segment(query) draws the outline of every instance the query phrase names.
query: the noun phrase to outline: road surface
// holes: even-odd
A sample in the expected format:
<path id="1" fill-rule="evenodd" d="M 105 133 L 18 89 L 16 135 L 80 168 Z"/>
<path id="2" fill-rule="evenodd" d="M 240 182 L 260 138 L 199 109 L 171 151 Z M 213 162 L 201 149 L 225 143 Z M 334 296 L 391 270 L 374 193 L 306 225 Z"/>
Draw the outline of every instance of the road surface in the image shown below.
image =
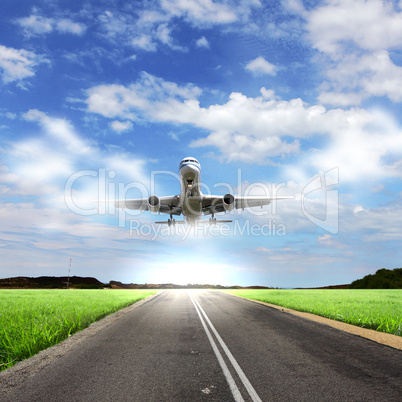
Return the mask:
<path id="1" fill-rule="evenodd" d="M 164 291 L 132 309 L 114 322 L 86 339 L 20 383 L 0 394 L 0 401 L 234 401 L 346 401 L 402 401 L 402 351 L 391 348 L 285 312 L 215 291 L 183 291 Z"/>

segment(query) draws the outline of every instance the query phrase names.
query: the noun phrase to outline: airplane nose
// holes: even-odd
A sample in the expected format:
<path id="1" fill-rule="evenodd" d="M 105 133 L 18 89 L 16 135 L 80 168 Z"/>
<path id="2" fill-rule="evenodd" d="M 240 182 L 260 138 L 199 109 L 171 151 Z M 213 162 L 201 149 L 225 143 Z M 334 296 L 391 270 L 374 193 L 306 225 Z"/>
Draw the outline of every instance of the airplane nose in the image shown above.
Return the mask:
<path id="1" fill-rule="evenodd" d="M 193 179 L 195 175 L 199 173 L 199 169 L 196 166 L 188 164 L 189 165 L 184 165 L 181 169 L 181 173 L 184 178 L 189 179 Z"/>

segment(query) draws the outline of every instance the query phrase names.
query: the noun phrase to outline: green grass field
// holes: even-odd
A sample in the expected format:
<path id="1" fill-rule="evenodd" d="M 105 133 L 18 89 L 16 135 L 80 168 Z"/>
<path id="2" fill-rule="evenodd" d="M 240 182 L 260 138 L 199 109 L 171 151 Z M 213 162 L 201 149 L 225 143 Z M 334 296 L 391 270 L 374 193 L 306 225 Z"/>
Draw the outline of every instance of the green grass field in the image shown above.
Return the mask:
<path id="1" fill-rule="evenodd" d="M 4 370 L 19 361 L 29 357 L 48 347 L 58 343 L 74 333 L 109 314 L 157 292 L 150 290 L 0 290 L 0 369 Z M 227 290 L 226 292 L 266 302 L 293 309 L 308 312 L 355 325 L 401 336 L 402 322 L 402 290 L 352 290 Z"/>
<path id="2" fill-rule="evenodd" d="M 356 290 L 348 289 L 336 290 L 334 289 L 322 290 L 315 289 L 311 290 L 281 290 L 273 289 L 271 290 L 226 290 L 228 293 L 277 305 L 300 311 L 311 313 L 332 319 L 362 327 L 401 336 L 402 326 L 402 290 Z"/>
<path id="3" fill-rule="evenodd" d="M 156 293 L 156 290 L 65 290 L 0 290 L 0 369 L 4 370 L 19 361 L 34 355 L 40 351 L 58 343 L 74 333 L 87 327 L 92 323 L 137 301 Z"/>

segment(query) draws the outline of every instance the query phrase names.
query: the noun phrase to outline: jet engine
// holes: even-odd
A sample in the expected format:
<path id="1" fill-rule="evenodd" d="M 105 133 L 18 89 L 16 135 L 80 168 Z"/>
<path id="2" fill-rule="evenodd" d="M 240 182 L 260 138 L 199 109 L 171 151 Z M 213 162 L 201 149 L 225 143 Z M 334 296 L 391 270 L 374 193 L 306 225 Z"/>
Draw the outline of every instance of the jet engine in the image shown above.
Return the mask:
<path id="1" fill-rule="evenodd" d="M 223 204 L 225 211 L 232 211 L 235 205 L 235 197 L 231 194 L 225 194 L 223 198 Z"/>
<path id="2" fill-rule="evenodd" d="M 155 195 L 151 195 L 148 199 L 148 209 L 152 212 L 159 212 L 160 206 L 160 202 L 159 197 Z"/>

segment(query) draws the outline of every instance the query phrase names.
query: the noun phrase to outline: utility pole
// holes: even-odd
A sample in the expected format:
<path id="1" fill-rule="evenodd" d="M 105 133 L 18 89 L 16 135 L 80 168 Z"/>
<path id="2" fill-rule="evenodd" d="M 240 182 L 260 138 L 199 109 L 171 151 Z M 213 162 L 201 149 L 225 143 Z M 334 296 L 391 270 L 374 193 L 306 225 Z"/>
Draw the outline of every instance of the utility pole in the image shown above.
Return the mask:
<path id="1" fill-rule="evenodd" d="M 71 266 L 72 258 L 70 258 L 69 267 L 68 279 L 67 284 L 67 289 L 69 289 L 70 276 Z"/>

